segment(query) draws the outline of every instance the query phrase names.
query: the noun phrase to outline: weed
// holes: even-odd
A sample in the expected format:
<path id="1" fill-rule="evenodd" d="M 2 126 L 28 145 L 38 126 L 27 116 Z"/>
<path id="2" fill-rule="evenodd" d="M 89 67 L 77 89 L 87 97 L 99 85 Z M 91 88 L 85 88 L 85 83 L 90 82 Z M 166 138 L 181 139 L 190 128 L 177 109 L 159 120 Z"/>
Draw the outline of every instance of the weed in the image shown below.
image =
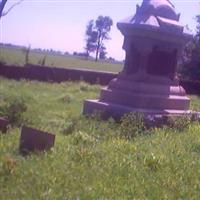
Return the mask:
<path id="1" fill-rule="evenodd" d="M 89 85 L 84 82 L 80 82 L 80 90 L 83 91 L 89 91 Z"/>
<path id="2" fill-rule="evenodd" d="M 171 128 L 174 129 L 175 129 L 180 132 L 181 132 L 188 128 L 191 122 L 191 117 L 187 116 L 177 116 L 179 117 L 175 116 L 176 117 L 171 116 L 169 117 L 167 117 L 166 125 Z"/>
<path id="3" fill-rule="evenodd" d="M 75 130 L 77 126 L 77 122 L 78 123 L 76 118 L 72 118 L 68 120 L 66 120 L 66 121 L 61 132 L 62 132 L 63 135 L 68 135 L 72 134 Z"/>
<path id="4" fill-rule="evenodd" d="M 81 145 L 79 144 L 83 145 L 87 145 L 94 144 L 94 142 L 97 140 L 90 135 L 84 132 L 79 131 L 73 135 L 72 142 L 74 145 Z"/>
<path id="5" fill-rule="evenodd" d="M 73 95 L 69 94 L 65 94 L 67 95 L 61 95 L 63 96 L 59 97 L 59 100 L 64 103 L 70 103 L 72 101 L 73 97 Z"/>
<path id="6" fill-rule="evenodd" d="M 7 176 L 12 174 L 15 170 L 17 166 L 17 160 L 15 159 L 10 155 L 7 155 L 3 157 L 2 162 L 0 167 L 1 167 L 0 171 L 0 175 L 3 176 Z"/>
<path id="7" fill-rule="evenodd" d="M 161 159 L 157 157 L 152 153 L 152 154 L 145 156 L 144 161 L 144 166 L 148 167 L 151 171 L 156 171 L 160 168 L 161 164 Z"/>
<path id="8" fill-rule="evenodd" d="M 94 110 L 94 111 L 89 117 L 89 118 L 94 120 L 97 121 L 101 121 L 101 117 L 103 112 L 99 110 Z"/>
<path id="9" fill-rule="evenodd" d="M 7 117 L 9 121 L 12 125 L 16 125 L 18 126 L 22 124 L 24 120 L 24 116 L 23 115 L 27 110 L 27 105 L 25 99 L 19 96 L 15 97 L 15 96 L 7 99 L 6 105 L 1 110 L 2 114 L 3 114 Z"/>
<path id="10" fill-rule="evenodd" d="M 191 152 L 195 152 L 199 154 L 200 152 L 200 143 L 193 143 L 191 146 L 190 150 Z"/>
<path id="11" fill-rule="evenodd" d="M 127 138 L 125 139 L 130 139 L 135 137 L 136 136 L 144 133 L 146 129 L 144 122 L 144 116 L 140 113 L 127 113 L 129 114 L 125 114 L 121 119 L 120 124 L 121 136 Z"/>

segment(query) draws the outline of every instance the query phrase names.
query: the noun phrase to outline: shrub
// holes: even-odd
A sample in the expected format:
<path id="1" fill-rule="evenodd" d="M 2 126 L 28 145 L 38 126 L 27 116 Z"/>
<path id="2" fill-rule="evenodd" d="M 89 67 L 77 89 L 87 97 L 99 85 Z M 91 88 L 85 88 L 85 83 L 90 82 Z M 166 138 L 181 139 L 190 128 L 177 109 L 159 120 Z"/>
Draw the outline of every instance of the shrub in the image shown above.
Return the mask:
<path id="1" fill-rule="evenodd" d="M 14 172 L 16 168 L 18 163 L 16 162 L 18 161 L 9 155 L 5 155 L 7 156 L 3 157 L 2 162 L 0 166 L 0 176 L 6 176 L 10 175 Z"/>
<path id="2" fill-rule="evenodd" d="M 69 94 L 64 94 L 66 95 L 61 95 L 63 96 L 59 97 L 59 101 L 61 101 L 63 103 L 71 103 L 73 99 L 73 95 Z"/>
<path id="3" fill-rule="evenodd" d="M 71 119 L 65 122 L 62 132 L 64 135 L 68 135 L 72 134 L 75 130 L 78 122 L 76 118 L 71 118 Z"/>
<path id="4" fill-rule="evenodd" d="M 80 91 L 89 91 L 90 87 L 87 83 L 83 82 L 80 82 Z"/>
<path id="5" fill-rule="evenodd" d="M 91 85 L 83 81 L 80 81 L 79 85 L 81 93 L 82 92 L 94 92 L 98 91 L 100 87 L 97 85 L 93 86 L 95 85 Z"/>
<path id="6" fill-rule="evenodd" d="M 23 115 L 27 110 L 27 106 L 25 100 L 21 97 L 14 97 L 7 99 L 7 101 L 5 107 L 0 110 L 4 112 L 1 113 L 6 116 L 12 125 L 16 125 L 18 126 L 22 124 L 24 120 L 24 116 Z"/>
<path id="7" fill-rule="evenodd" d="M 130 139 L 136 136 L 145 132 L 146 128 L 144 122 L 144 118 L 143 114 L 139 113 L 127 113 L 129 114 L 125 114 L 121 119 L 120 124 L 121 136 L 127 138 L 125 139 Z"/>
<path id="8" fill-rule="evenodd" d="M 157 171 L 160 167 L 161 163 L 161 159 L 157 157 L 152 153 L 152 154 L 145 156 L 144 161 L 144 166 L 145 166 L 151 170 L 152 171 Z"/>
<path id="9" fill-rule="evenodd" d="M 90 135 L 85 132 L 80 131 L 78 132 L 73 135 L 72 142 L 74 145 L 80 145 L 78 144 L 85 145 L 89 145 L 94 143 L 95 141 L 96 143 L 96 139 Z"/>
<path id="10" fill-rule="evenodd" d="M 166 125 L 171 128 L 175 129 L 181 132 L 182 131 L 183 131 L 188 128 L 191 122 L 191 117 L 187 116 L 180 116 L 176 117 L 178 116 L 173 117 L 171 116 L 172 117 L 167 117 Z"/>

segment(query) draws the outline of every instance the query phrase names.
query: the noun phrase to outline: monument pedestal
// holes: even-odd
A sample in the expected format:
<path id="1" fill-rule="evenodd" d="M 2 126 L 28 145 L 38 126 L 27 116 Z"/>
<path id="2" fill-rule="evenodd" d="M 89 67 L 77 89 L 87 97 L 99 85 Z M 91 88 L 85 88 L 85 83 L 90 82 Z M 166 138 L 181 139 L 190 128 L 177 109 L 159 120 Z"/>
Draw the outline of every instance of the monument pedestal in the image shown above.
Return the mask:
<path id="1" fill-rule="evenodd" d="M 106 119 L 110 117 L 111 117 L 115 119 L 120 119 L 124 114 L 133 112 L 136 113 L 142 113 L 146 116 L 154 116 L 158 115 L 171 116 L 190 115 L 191 113 L 191 111 L 187 110 L 171 110 L 147 109 L 142 109 L 125 106 L 108 102 L 102 102 L 98 100 L 91 100 L 87 99 L 89 100 L 85 100 L 83 114 L 89 115 L 97 112 L 97 114 L 99 110 L 102 117 L 102 118 Z"/>
<path id="2" fill-rule="evenodd" d="M 100 100 L 85 100 L 83 114 L 91 114 L 97 111 L 100 111 L 104 118 L 110 117 L 119 118 L 126 113 L 135 112 L 140 112 L 146 115 L 179 115 L 186 114 L 190 113 L 189 108 L 190 100 L 185 94 L 185 90 L 175 81 L 171 81 L 165 78 L 160 78 L 146 74 L 142 76 L 136 75 L 128 78 L 130 79 L 125 81 L 121 75 L 117 79 L 113 79 L 110 83 L 108 87 L 103 88 L 101 91 Z"/>

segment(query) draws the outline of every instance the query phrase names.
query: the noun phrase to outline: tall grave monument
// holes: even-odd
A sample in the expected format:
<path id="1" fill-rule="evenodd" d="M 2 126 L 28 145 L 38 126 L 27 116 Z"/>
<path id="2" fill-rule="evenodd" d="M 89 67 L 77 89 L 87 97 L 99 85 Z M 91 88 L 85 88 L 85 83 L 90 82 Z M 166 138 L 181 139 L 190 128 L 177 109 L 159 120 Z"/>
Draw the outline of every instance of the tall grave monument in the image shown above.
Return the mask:
<path id="1" fill-rule="evenodd" d="M 192 37 L 179 22 L 180 14 L 177 14 L 173 5 L 169 0 L 143 0 L 142 5 L 136 9 L 136 14 L 117 24 L 118 29 L 120 30 L 124 37 L 123 49 L 125 50 L 126 54 L 125 62 L 123 70 L 119 74 L 117 78 L 112 80 L 107 87 L 102 89 L 99 100 L 85 100 L 83 112 L 85 114 L 90 114 L 96 111 L 100 111 L 107 116 L 111 116 L 117 118 L 128 112 L 141 112 L 145 114 L 179 115 L 189 113 L 190 100 L 186 95 L 185 91 L 179 84 L 179 82 L 176 76 L 177 63 L 184 45 L 189 41 Z"/>

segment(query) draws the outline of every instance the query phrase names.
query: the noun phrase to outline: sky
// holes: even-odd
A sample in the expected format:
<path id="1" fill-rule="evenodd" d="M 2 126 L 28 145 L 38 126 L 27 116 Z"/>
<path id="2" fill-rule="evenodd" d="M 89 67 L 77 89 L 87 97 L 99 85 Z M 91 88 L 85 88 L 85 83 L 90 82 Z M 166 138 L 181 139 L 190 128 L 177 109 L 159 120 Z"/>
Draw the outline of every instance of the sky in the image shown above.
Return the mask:
<path id="1" fill-rule="evenodd" d="M 110 16 L 114 21 L 110 34 L 111 40 L 106 41 L 105 44 L 108 53 L 107 57 L 113 57 L 119 60 L 123 60 L 125 55 L 122 49 L 123 37 L 119 30 L 116 28 L 116 23 L 130 16 L 135 14 L 136 8 L 136 4 L 141 5 L 142 0 L 24 0 L 21 4 L 12 9 L 10 13 L 1 19 L 0 33 L 0 42 L 27 46 L 31 45 L 31 48 L 38 48 L 53 49 L 71 53 L 75 52 L 83 52 L 85 44 L 85 32 L 88 21 L 92 19 L 96 19 L 99 15 Z M 195 33 L 196 23 L 195 16 L 200 13 L 200 0 L 171 0 L 176 9 L 177 13 L 181 13 L 180 22 L 186 25 L 190 28 L 192 33 Z M 8 0 L 5 11 L 14 3 L 18 0 Z"/>

